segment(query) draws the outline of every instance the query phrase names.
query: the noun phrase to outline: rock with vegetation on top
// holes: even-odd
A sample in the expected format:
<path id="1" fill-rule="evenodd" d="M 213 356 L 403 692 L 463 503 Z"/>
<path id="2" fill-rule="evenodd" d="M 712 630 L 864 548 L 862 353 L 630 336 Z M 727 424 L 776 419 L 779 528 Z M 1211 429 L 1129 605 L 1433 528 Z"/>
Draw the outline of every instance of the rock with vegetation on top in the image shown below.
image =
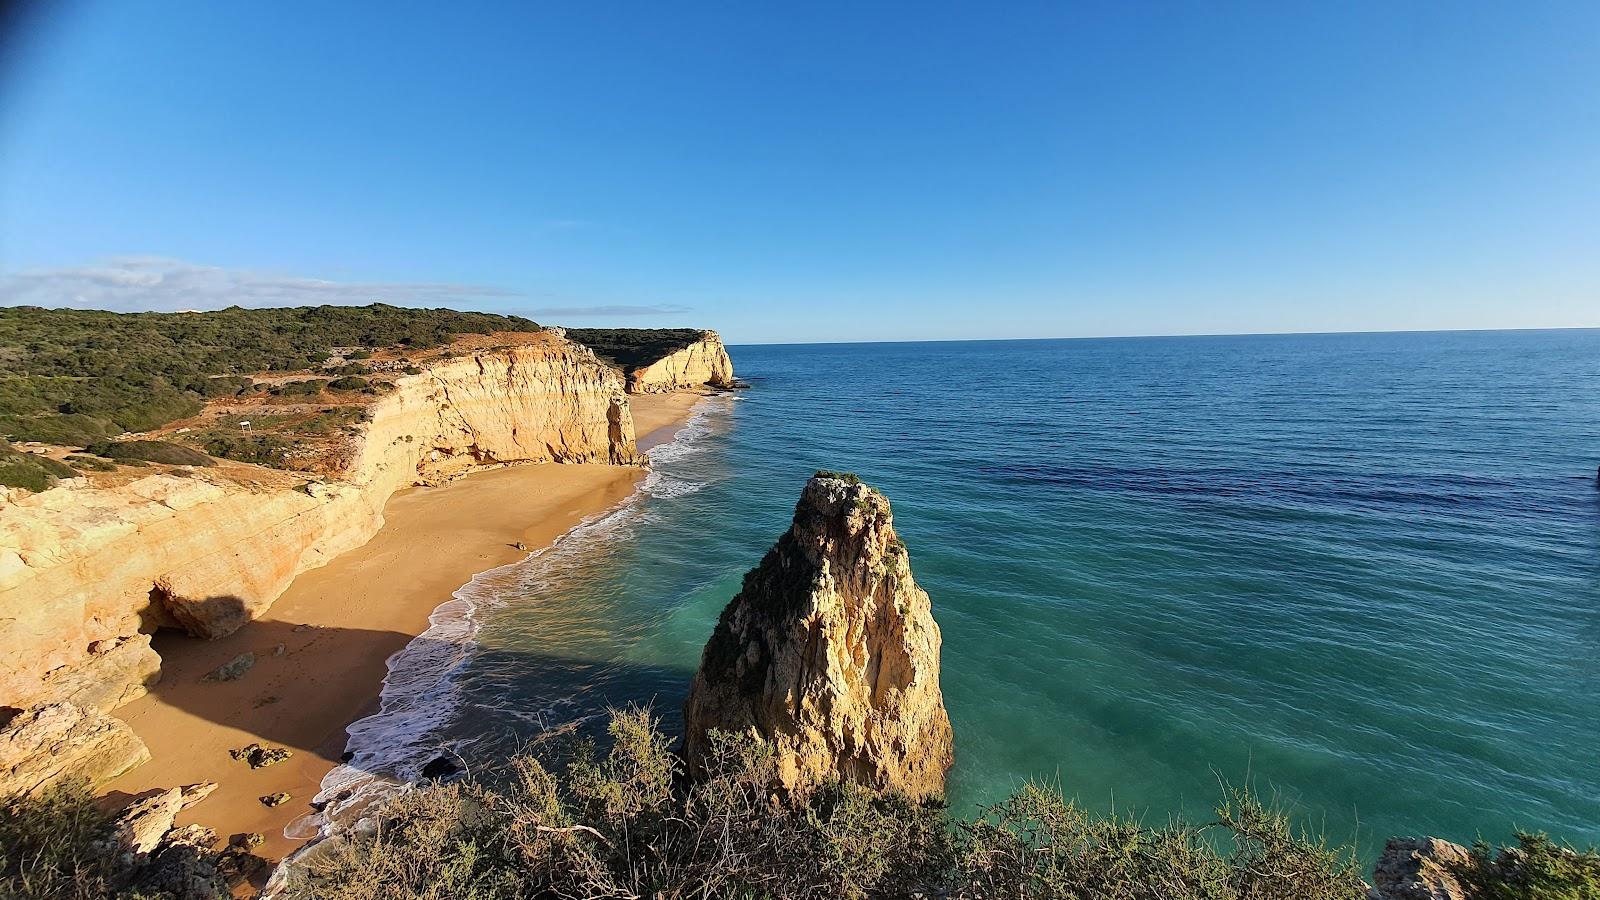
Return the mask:
<path id="1" fill-rule="evenodd" d="M 1374 869 L 1373 885 L 1368 900 L 1471 900 L 1471 896 L 1451 871 L 1470 862 L 1470 855 L 1465 847 L 1436 838 L 1393 838 L 1388 841 Z"/>
<path id="2" fill-rule="evenodd" d="M 670 392 L 706 386 L 728 388 L 736 385 L 732 363 L 717 332 L 697 329 L 567 329 L 566 336 L 591 348 L 623 370 L 627 378 L 627 391 L 634 394 Z"/>
<path id="3" fill-rule="evenodd" d="M 645 393 L 668 392 L 703 386 L 726 388 L 734 385 L 735 381 L 732 363 L 718 334 L 707 330 L 698 340 L 649 364 L 641 366 L 628 373 L 628 389 L 630 393 Z"/>
<path id="4" fill-rule="evenodd" d="M 0 728 L 0 795 L 31 794 L 66 779 L 79 779 L 93 785 L 100 785 L 149 760 L 150 754 L 142 740 L 123 722 L 94 710 L 64 702 L 19 712 Z"/>
<path id="5" fill-rule="evenodd" d="M 819 472 L 805 487 L 790 528 L 744 580 L 742 590 L 725 608 L 704 653 L 686 704 L 686 757 L 692 771 L 702 771 L 712 729 L 757 734 L 775 744 L 781 788 L 799 792 L 833 778 L 920 798 L 942 795 L 953 756 L 952 732 L 939 685 L 941 637 L 926 594 L 913 580 L 907 550 L 894 531 L 889 500 L 854 477 Z"/>

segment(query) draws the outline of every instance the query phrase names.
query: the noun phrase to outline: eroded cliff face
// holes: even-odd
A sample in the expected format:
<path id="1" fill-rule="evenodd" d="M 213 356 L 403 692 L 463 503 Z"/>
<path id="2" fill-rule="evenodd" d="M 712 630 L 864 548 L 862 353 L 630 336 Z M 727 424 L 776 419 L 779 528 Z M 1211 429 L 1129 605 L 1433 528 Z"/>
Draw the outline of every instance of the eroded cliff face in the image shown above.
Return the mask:
<path id="1" fill-rule="evenodd" d="M 19 712 L 0 725 L 0 797 L 33 794 L 65 779 L 78 779 L 96 787 L 149 760 L 149 750 L 127 724 L 97 711 L 64 702 Z"/>
<path id="2" fill-rule="evenodd" d="M 732 363 L 717 331 L 706 331 L 701 339 L 680 350 L 676 351 L 649 365 L 636 368 L 628 373 L 628 390 L 632 393 L 663 393 L 704 386 L 723 388 L 733 387 L 735 381 Z"/>
<path id="3" fill-rule="evenodd" d="M 835 777 L 920 798 L 943 794 L 946 772 L 953 760 L 952 733 L 939 685 L 941 637 L 926 593 L 914 582 L 906 549 L 894 532 L 888 499 L 863 483 L 820 474 L 807 483 L 790 528 L 745 579 L 740 593 L 727 606 L 706 648 L 686 704 L 686 755 L 692 770 L 700 770 L 708 752 L 708 731 L 753 732 L 775 743 L 781 788 L 800 791 Z"/>
<path id="4" fill-rule="evenodd" d="M 308 482 L 299 475 L 235 464 L 146 477 L 108 489 L 80 479 L 0 506 L 0 706 L 22 707 L 65 700 L 106 711 L 139 696 L 160 672 L 147 635 L 159 626 L 180 627 L 201 638 L 226 635 L 265 610 L 299 574 L 367 541 L 382 524 L 382 508 L 393 491 L 415 483 L 436 483 L 480 466 L 512 462 L 635 462 L 637 457 L 622 377 L 584 348 L 552 334 L 528 335 L 519 344 L 431 362 L 421 374 L 399 378 L 395 389 L 374 403 L 352 462 L 340 477 Z"/>

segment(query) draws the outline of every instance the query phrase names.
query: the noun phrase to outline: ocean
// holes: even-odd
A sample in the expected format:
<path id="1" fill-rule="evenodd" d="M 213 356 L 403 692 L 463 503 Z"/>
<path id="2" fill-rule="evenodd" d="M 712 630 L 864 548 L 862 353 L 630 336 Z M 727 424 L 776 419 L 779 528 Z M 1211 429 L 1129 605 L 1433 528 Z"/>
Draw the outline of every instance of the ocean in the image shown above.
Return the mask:
<path id="1" fill-rule="evenodd" d="M 636 498 L 523 562 L 481 575 L 435 616 L 435 629 L 394 661 L 383 712 L 352 729 L 356 757 L 330 790 L 362 771 L 410 777 L 441 751 L 481 774 L 541 732 L 575 720 L 595 725 L 608 705 L 651 703 L 672 732 L 703 643 L 741 578 L 785 528 L 804 480 L 817 468 L 853 471 L 885 492 L 944 636 L 942 686 L 957 738 L 948 800 L 963 815 L 1033 779 L 1046 780 L 1091 809 L 1209 821 L 1224 784 L 1252 786 L 1308 827 L 1371 858 L 1391 834 L 1508 840 L 1512 828 L 1543 830 L 1572 843 L 1600 842 L 1600 330 L 1105 339 L 732 347 L 746 391 L 709 398 L 672 442 L 653 450 L 654 469 Z"/>

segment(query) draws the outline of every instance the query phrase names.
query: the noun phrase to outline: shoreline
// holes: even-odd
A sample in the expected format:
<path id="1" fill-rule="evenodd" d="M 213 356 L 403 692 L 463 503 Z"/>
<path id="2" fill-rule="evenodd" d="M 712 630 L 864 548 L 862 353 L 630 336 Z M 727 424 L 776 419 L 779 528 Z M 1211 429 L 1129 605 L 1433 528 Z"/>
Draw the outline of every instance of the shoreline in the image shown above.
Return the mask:
<path id="1" fill-rule="evenodd" d="M 266 840 L 255 852 L 276 862 L 304 842 L 283 836 L 286 826 L 313 811 L 308 805 L 344 752 L 349 725 L 377 711 L 390 657 L 428 629 L 431 616 L 478 573 L 517 561 L 546 548 L 583 521 L 632 497 L 647 470 L 629 466 L 537 464 L 480 471 L 436 488 L 414 487 L 397 493 L 384 508 L 385 526 L 367 543 L 299 576 L 264 616 L 224 639 L 209 642 L 174 634 L 158 634 L 153 643 L 163 659 L 162 679 L 149 694 L 114 711 L 149 745 L 153 759 L 105 786 L 113 796 L 212 780 L 220 785 L 214 795 L 179 816 L 179 824 L 195 822 L 214 828 L 223 842 L 235 834 L 259 832 Z M 702 392 L 629 396 L 641 451 L 670 440 L 705 396 Z M 227 753 L 252 742 L 289 748 L 295 755 L 278 765 L 253 771 Z M 236 682 L 203 683 L 201 677 L 245 651 L 255 653 L 255 665 Z M 258 798 L 283 791 L 290 801 L 269 809 Z"/>

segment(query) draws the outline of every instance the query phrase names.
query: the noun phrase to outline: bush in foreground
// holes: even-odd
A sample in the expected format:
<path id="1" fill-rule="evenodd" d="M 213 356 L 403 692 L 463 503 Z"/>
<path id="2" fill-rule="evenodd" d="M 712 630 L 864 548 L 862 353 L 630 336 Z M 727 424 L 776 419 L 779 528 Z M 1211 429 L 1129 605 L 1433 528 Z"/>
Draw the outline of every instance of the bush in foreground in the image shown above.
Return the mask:
<path id="1" fill-rule="evenodd" d="M 1004 900 L 1361 900 L 1366 892 L 1350 855 L 1299 834 L 1246 791 L 1230 791 L 1212 823 L 1148 827 L 1132 819 L 1086 813 L 1050 788 L 1032 783 L 971 821 L 953 820 L 939 804 L 920 804 L 838 783 L 783 801 L 770 792 L 775 763 L 769 746 L 751 738 L 716 735 L 706 780 L 690 785 L 648 711 L 613 713 L 610 751 L 602 758 L 583 746 L 563 766 L 531 755 L 515 760 L 506 785 L 465 782 L 420 787 L 389 802 L 374 832 L 325 845 L 293 871 L 282 897 L 327 900 L 510 900 L 514 898 L 897 898 L 913 896 Z M 69 784 L 35 798 L 0 798 L 0 897 L 82 900 L 115 896 L 170 900 L 142 870 L 114 857 L 106 840 L 109 818 L 81 784 Z M 1543 836 L 1523 835 L 1508 849 L 1479 844 L 1457 874 L 1474 900 L 1594 900 L 1600 896 L 1600 855 L 1559 846 Z"/>
<path id="2" fill-rule="evenodd" d="M 581 751 L 559 774 L 534 756 L 516 760 L 515 777 L 504 788 L 468 783 L 422 787 L 393 802 L 377 832 L 337 845 L 295 873 L 286 896 L 343 900 L 463 897 L 483 898 L 584 897 L 865 898 L 923 895 L 981 898 L 1105 898 L 1109 900 L 1361 900 L 1365 890 L 1351 858 L 1293 832 L 1283 817 L 1267 811 L 1248 792 L 1231 793 L 1214 824 L 1149 828 L 1132 819 L 1088 814 L 1046 787 L 1031 785 L 972 821 L 952 820 L 941 806 L 876 795 L 839 783 L 782 801 L 768 791 L 775 771 L 771 749 L 754 739 L 717 736 L 707 779 L 687 786 L 679 762 L 647 712 L 615 713 L 610 728 L 614 746 L 603 759 Z"/>
<path id="3" fill-rule="evenodd" d="M 1468 862 L 1454 872 L 1475 900 L 1600 900 L 1600 854 L 1593 849 L 1581 852 L 1556 843 L 1544 834 L 1517 833 L 1517 846 L 1493 848 L 1481 840 L 1473 847 Z"/>
<path id="4" fill-rule="evenodd" d="M 96 806 L 91 795 L 82 784 L 69 784 L 36 798 L 0 798 L 0 898 L 58 898 L 62 900 L 94 900 L 115 896 L 116 862 L 102 841 L 111 817 Z"/>

